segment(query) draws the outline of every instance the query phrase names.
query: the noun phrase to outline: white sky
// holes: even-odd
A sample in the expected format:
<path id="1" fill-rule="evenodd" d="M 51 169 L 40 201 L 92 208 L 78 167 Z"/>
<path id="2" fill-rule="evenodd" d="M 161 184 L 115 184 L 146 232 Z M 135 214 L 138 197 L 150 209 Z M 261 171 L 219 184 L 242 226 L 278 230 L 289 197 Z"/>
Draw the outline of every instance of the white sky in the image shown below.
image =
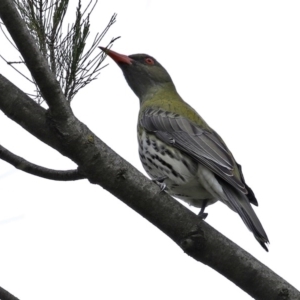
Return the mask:
<path id="1" fill-rule="evenodd" d="M 256 211 L 270 239 L 270 252 L 266 253 L 248 231 L 239 217 L 221 203 L 209 207 L 207 222 L 249 252 L 266 265 L 299 289 L 300 247 L 298 230 L 300 226 L 299 211 L 299 154 L 300 38 L 299 1 L 134 1 L 110 0 L 99 3 L 92 18 L 93 31 L 102 31 L 113 13 L 118 13 L 117 22 L 102 41 L 104 46 L 114 37 L 121 35 L 113 49 L 124 54 L 147 53 L 153 56 L 169 71 L 182 97 L 197 110 L 223 138 L 243 168 L 246 180 L 258 197 L 259 205 Z M 0 241 L 0 285 L 22 300 L 49 299 L 190 299 L 252 299 L 248 295 L 213 270 L 190 258 L 166 236 L 147 221 L 100 187 L 92 185 L 86 181 L 68 182 L 54 182 L 35 177 L 16 170 L 7 163 L 0 161 Z M 137 152 L 136 127 L 138 100 L 127 85 L 120 69 L 108 58 L 109 67 L 103 70 L 99 78 L 79 93 L 73 102 L 73 109 L 77 117 L 119 154 L 142 171 Z M 11 151 L 33 162 L 50 168 L 67 169 L 76 167 L 73 163 L 52 149 L 42 144 L 0 112 L 0 143 Z M 21 88 L 29 86 L 0 60 L 0 72 Z M 15 55 L 0 36 L 1 52 L 8 59 L 17 60 Z"/>

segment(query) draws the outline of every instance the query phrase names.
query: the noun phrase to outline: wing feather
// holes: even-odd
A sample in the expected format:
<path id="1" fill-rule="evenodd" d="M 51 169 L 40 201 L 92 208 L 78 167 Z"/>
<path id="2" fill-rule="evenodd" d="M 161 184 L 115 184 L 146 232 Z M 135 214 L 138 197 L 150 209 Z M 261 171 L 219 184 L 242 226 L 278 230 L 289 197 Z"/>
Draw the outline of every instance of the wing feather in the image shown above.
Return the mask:
<path id="1" fill-rule="evenodd" d="M 204 165 L 231 185 L 246 195 L 247 192 L 242 175 L 238 176 L 240 170 L 236 164 L 229 150 L 219 136 L 213 132 L 208 131 L 201 128 L 187 119 L 177 114 L 164 111 L 165 110 L 146 109 L 142 114 L 140 118 L 140 124 L 148 131 L 153 133 L 164 142 L 185 152 L 196 160 Z M 239 172 L 233 172 L 237 170 Z"/>

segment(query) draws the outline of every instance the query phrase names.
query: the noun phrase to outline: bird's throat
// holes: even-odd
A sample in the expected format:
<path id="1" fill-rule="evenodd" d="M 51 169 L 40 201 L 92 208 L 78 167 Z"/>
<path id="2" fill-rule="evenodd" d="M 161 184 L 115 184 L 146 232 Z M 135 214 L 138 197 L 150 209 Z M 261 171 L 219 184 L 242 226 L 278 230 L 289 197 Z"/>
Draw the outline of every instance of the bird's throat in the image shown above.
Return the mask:
<path id="1" fill-rule="evenodd" d="M 182 99 L 178 93 L 177 92 L 175 87 L 173 83 L 161 83 L 163 84 L 156 85 L 148 89 L 140 98 L 140 102 L 141 106 L 146 102 L 150 102 L 154 105 L 156 103 L 161 105 L 161 103 L 177 101 L 182 101 Z"/>

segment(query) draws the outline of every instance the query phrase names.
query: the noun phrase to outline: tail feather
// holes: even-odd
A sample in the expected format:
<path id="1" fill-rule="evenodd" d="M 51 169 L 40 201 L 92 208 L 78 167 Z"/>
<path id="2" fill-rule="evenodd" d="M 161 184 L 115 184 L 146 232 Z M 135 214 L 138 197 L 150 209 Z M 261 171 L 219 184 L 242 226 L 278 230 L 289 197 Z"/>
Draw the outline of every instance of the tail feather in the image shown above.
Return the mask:
<path id="1" fill-rule="evenodd" d="M 255 213 L 246 195 L 245 195 L 240 192 L 233 189 L 230 185 L 225 182 L 222 182 L 222 186 L 225 196 L 226 194 L 227 199 L 223 199 L 226 204 L 236 212 L 239 214 L 242 219 L 249 230 L 253 233 L 255 238 L 266 251 L 268 251 L 266 244 L 270 243 L 269 242 L 267 235 L 261 223 Z"/>

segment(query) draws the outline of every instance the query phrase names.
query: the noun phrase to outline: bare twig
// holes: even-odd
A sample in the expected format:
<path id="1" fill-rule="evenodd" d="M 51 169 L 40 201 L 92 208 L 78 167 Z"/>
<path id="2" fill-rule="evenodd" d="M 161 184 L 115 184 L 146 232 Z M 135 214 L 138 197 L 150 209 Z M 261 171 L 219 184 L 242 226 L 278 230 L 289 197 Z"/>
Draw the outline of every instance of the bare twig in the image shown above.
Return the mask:
<path id="1" fill-rule="evenodd" d="M 17 72 L 26 79 L 32 83 L 34 83 L 31 79 L 26 76 L 16 68 L 12 65 L 15 64 L 23 64 L 25 63 L 21 61 L 15 62 L 11 62 L 7 61 L 0 53 L 0 57 L 9 65 Z"/>
<path id="2" fill-rule="evenodd" d="M 28 161 L 21 157 L 14 154 L 0 145 L 0 159 L 1 159 L 9 163 L 18 169 L 27 173 L 40 177 L 47 179 L 59 181 L 71 181 L 78 180 L 87 178 L 82 174 L 80 173 L 78 169 L 74 170 L 63 170 L 65 171 L 49 169 L 32 163 Z"/>

